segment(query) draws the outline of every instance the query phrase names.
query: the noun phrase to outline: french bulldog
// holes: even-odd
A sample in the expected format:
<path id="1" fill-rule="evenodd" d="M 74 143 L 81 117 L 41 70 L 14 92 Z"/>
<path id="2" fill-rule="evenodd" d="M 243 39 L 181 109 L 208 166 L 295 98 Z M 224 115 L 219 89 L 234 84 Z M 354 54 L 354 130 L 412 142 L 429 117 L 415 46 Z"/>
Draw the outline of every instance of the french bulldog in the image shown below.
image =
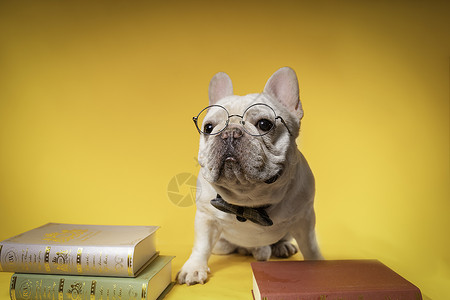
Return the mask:
<path id="1" fill-rule="evenodd" d="M 200 137 L 198 160 L 201 167 L 197 184 L 195 225 L 195 238 L 192 253 L 177 275 L 177 283 L 190 285 L 207 282 L 209 270 L 208 261 L 211 254 L 229 254 L 235 252 L 250 254 L 257 260 L 268 260 L 271 256 L 280 257 L 289 257 L 297 252 L 297 247 L 290 242 L 295 239 L 304 259 L 309 260 L 323 259 L 316 239 L 314 203 L 315 187 L 314 177 L 305 158 L 298 149 L 296 142 L 299 132 L 303 111 L 299 96 L 299 88 L 296 74 L 290 67 L 284 67 L 275 72 L 268 80 L 262 93 L 243 96 L 234 96 L 231 79 L 227 74 L 220 72 L 213 77 L 209 86 L 209 106 L 194 118 Z"/>

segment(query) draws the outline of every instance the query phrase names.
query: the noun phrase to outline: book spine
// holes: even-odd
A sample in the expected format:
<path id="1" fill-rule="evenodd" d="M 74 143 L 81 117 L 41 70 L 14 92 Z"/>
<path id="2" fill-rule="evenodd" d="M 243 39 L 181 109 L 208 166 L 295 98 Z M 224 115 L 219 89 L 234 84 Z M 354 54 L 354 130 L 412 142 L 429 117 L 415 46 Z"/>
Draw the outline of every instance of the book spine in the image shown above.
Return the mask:
<path id="1" fill-rule="evenodd" d="M 61 274 L 105 276 L 133 277 L 133 263 L 134 247 L 82 247 L 62 245 L 50 245 L 46 246 L 38 245 L 10 244 L 6 243 L 0 246 L 0 270 L 7 272 L 34 273 L 53 274 Z"/>
<path id="2" fill-rule="evenodd" d="M 48 275 L 26 274 L 15 274 L 11 277 L 10 288 L 10 294 L 11 300 L 97 300 L 112 300 L 116 299 L 127 300 L 146 300 L 148 291 L 148 283 L 141 280 L 135 280 L 131 281 L 126 278 L 118 278 L 98 277 L 68 276 Z"/>
<path id="3" fill-rule="evenodd" d="M 283 293 L 266 295 L 261 294 L 261 300 L 300 300 L 298 299 L 307 300 L 323 300 L 334 299 L 357 300 L 365 299 L 376 300 L 396 299 L 397 300 L 422 300 L 422 296 L 420 290 L 397 290 L 389 291 L 383 290 L 385 291 L 381 291 L 345 292 L 338 292 L 318 293 L 312 292 L 312 293 L 284 294 Z"/>

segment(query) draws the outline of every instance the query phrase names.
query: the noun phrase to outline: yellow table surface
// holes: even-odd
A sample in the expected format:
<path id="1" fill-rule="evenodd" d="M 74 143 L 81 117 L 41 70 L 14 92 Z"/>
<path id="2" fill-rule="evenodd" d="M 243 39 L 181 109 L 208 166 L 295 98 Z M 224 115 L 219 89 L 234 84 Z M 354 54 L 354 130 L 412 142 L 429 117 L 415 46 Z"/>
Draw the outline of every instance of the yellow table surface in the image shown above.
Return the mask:
<path id="1" fill-rule="evenodd" d="M 213 255 L 210 260 L 209 264 L 211 272 L 208 282 L 203 285 L 199 285 L 189 286 L 176 284 L 170 292 L 164 299 L 252 299 L 251 293 L 252 285 L 252 274 L 250 264 L 254 259 L 250 256 L 245 256 L 234 254 L 233 255 L 221 256 Z M 9 294 L 9 283 L 12 273 L 4 272 L 0 272 L 0 300 L 6 300 L 10 299 Z M 184 262 L 184 257 L 177 257 L 173 260 L 172 267 L 173 280 L 176 274 Z M 296 254 L 293 258 L 301 258 L 300 254 Z"/>

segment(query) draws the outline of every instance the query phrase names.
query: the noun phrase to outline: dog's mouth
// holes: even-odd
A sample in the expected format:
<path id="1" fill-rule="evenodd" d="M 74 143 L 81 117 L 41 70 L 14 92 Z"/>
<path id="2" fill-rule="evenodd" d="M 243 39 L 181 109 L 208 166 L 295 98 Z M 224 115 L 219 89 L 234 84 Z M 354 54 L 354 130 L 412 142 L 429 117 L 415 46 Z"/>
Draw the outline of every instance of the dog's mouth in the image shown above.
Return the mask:
<path id="1" fill-rule="evenodd" d="M 236 157 L 230 154 L 226 156 L 224 160 L 224 163 L 230 162 L 232 163 L 236 163 L 237 161 Z"/>
<path id="2" fill-rule="evenodd" d="M 235 154 L 230 151 L 227 151 L 223 156 L 221 160 L 220 167 L 220 174 L 225 177 L 230 178 L 242 172 L 241 163 L 239 158 Z"/>
<path id="3" fill-rule="evenodd" d="M 222 161 L 221 170 L 220 174 L 224 175 L 224 173 L 229 172 L 230 172 L 232 169 L 235 176 L 237 170 L 242 171 L 240 161 L 236 156 L 231 153 L 227 153 Z M 284 170 L 280 169 L 275 175 L 263 181 L 266 184 L 272 184 L 276 182 L 281 176 Z"/>

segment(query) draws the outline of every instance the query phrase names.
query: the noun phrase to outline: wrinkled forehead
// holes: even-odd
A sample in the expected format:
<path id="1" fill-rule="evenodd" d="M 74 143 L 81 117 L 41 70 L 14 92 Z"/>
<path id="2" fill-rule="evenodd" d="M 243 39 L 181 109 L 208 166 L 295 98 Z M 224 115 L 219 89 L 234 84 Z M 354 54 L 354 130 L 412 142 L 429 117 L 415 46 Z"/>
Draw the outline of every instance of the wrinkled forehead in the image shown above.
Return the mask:
<path id="1" fill-rule="evenodd" d="M 242 115 L 247 108 L 252 105 L 256 103 L 263 103 L 273 107 L 273 105 L 264 94 L 251 94 L 244 96 L 231 96 L 224 98 L 217 102 L 217 104 L 222 106 L 226 108 L 230 115 Z"/>

